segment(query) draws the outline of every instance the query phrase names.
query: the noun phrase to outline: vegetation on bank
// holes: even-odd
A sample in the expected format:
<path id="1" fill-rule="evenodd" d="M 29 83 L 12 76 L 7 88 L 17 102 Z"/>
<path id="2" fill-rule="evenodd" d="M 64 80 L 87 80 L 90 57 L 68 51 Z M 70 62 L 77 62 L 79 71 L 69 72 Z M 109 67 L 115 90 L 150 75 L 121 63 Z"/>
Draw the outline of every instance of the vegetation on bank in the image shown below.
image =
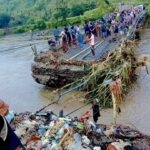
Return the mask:
<path id="1" fill-rule="evenodd" d="M 2 14 L 2 16 L 0 15 L 1 22 L 5 22 L 4 21 L 7 15 L 7 23 L 3 24 L 0 25 L 1 28 L 8 28 L 6 29 L 8 30 L 4 29 L 5 30 L 0 32 L 0 36 L 6 33 L 14 33 L 33 32 L 38 30 L 49 29 L 55 27 L 56 25 L 58 26 L 71 25 L 78 23 L 84 23 L 86 19 L 87 20 L 95 20 L 109 12 L 113 10 L 113 7 L 109 5 L 108 4 L 105 0 L 98 0 L 100 1 L 92 0 L 81 0 L 78 2 L 74 2 L 70 0 L 70 2 L 66 2 L 65 0 L 56 0 L 55 5 L 56 5 L 52 12 L 50 12 L 50 14 L 46 14 L 46 10 L 41 8 L 43 12 L 46 15 L 42 16 L 41 17 L 41 13 L 37 18 L 33 15 L 31 18 L 35 21 L 30 21 L 25 17 L 20 17 L 25 20 L 23 21 L 17 21 L 16 18 L 15 14 L 13 14 L 13 17 L 7 14 Z M 43 8 L 47 8 L 44 4 Z M 2 1 L 4 0 L 0 0 L 0 2 Z M 47 9 L 47 13 L 49 12 Z M 48 16 L 51 14 L 52 16 Z M 13 22 L 12 24 L 12 20 L 13 18 Z M 49 4 L 49 2 L 46 3 Z M 9 10 L 11 7 L 8 10 L 9 13 Z M 45 3 L 47 2 L 42 2 Z"/>
<path id="2" fill-rule="evenodd" d="M 0 28 L 7 32 L 15 33 L 19 33 L 26 32 L 32 30 L 34 31 L 39 30 L 48 29 L 52 27 L 57 24 L 61 26 L 65 23 L 68 23 L 66 19 L 67 18 L 83 15 L 85 11 L 91 10 L 96 8 L 97 6 L 97 1 L 95 0 L 82 0 L 78 1 L 70 0 L 41 0 L 21 0 L 23 1 L 17 0 L 10 0 L 12 1 L 6 0 L 0 0 L 0 11 L 1 9 L 0 16 Z M 70 20 L 74 23 L 73 19 Z M 4 32 L 0 32 L 1 35 Z"/>
<path id="3" fill-rule="evenodd" d="M 46 22 L 51 20 L 60 18 L 62 16 L 66 15 L 66 17 L 69 17 L 81 15 L 86 11 L 89 10 L 96 8 L 96 0 L 82 0 L 78 1 L 70 0 L 21 0 L 23 1 L 17 0 L 0 0 L 0 11 L 1 9 L 0 15 L 0 19 L 2 15 L 2 18 L 7 16 L 9 19 L 10 20 L 6 22 L 8 23 L 3 25 L 0 24 L 0 27 L 7 27 L 5 26 L 11 27 L 23 25 L 35 24 L 37 20 L 41 20 L 39 19 L 46 21 Z"/>
<path id="4" fill-rule="evenodd" d="M 133 84 L 136 80 L 137 76 L 135 72 L 136 69 L 138 65 L 135 52 L 137 45 L 137 43 L 133 41 L 127 40 L 121 42 L 121 44 L 112 51 L 108 53 L 104 54 L 102 61 L 93 63 L 93 64 L 89 66 L 89 70 L 87 75 L 82 78 L 79 82 L 74 84 L 79 84 L 84 83 L 84 87 L 83 85 L 81 89 L 87 92 L 87 98 L 90 100 L 96 98 L 98 98 L 102 108 L 109 108 L 113 106 L 112 97 L 112 91 L 116 90 L 117 97 L 119 101 L 127 94 L 129 90 L 133 85 Z M 116 83 L 121 85 L 121 89 L 115 89 L 115 87 L 113 87 L 114 89 L 113 90 L 108 86 L 112 83 L 117 82 L 120 81 L 120 83 Z"/>

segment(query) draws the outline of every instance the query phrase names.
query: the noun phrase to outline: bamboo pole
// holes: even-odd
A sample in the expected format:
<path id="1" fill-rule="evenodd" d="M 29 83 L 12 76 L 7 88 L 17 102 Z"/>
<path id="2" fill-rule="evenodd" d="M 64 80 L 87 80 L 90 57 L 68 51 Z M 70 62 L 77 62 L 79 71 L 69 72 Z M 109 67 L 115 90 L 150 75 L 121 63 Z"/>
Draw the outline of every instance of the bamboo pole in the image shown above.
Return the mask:
<path id="1" fill-rule="evenodd" d="M 117 117 L 118 116 L 117 111 L 117 106 L 116 99 L 113 92 L 112 91 L 112 95 L 113 107 L 113 121 L 114 125 L 116 125 Z"/>

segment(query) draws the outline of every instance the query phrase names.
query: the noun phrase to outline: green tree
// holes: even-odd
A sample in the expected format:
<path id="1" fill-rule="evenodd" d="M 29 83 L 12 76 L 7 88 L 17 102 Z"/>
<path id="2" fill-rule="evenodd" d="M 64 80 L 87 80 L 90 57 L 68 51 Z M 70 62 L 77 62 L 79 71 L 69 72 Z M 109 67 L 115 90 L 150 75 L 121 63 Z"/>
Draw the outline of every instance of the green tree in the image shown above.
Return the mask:
<path id="1" fill-rule="evenodd" d="M 46 28 L 46 22 L 45 24 L 44 20 L 37 20 L 36 24 L 36 28 L 40 29 L 41 30 Z"/>
<path id="2" fill-rule="evenodd" d="M 105 14 L 114 10 L 115 9 L 111 6 L 113 5 L 109 5 L 111 4 L 107 1 L 109 0 L 105 1 L 107 0 L 99 0 L 98 3 L 99 14 L 100 13 L 102 14 L 100 15 L 105 15 Z"/>
<path id="3" fill-rule="evenodd" d="M 11 17 L 9 15 L 5 14 L 0 14 L 0 28 L 3 28 L 8 27 Z"/>
<path id="4" fill-rule="evenodd" d="M 83 5 L 75 4 L 77 5 L 73 5 L 71 9 L 70 8 L 71 16 L 76 16 L 83 15 L 83 14 L 85 10 L 85 9 Z"/>
<path id="5" fill-rule="evenodd" d="M 56 11 L 57 17 L 63 19 L 61 20 L 66 21 L 67 16 L 68 18 L 69 9 L 68 9 L 66 0 L 56 0 Z"/>

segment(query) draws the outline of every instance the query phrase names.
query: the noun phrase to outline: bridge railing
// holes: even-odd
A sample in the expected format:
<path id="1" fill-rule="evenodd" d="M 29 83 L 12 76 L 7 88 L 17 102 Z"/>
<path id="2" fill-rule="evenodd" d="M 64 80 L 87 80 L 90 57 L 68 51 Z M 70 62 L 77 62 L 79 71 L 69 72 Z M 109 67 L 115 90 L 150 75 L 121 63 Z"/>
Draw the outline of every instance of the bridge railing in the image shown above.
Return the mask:
<path id="1" fill-rule="evenodd" d="M 147 14 L 147 12 L 145 10 L 143 11 L 136 17 L 135 21 L 132 25 L 127 34 L 127 39 L 130 39 L 135 37 L 135 35 L 134 34 L 138 26 L 145 17 Z"/>

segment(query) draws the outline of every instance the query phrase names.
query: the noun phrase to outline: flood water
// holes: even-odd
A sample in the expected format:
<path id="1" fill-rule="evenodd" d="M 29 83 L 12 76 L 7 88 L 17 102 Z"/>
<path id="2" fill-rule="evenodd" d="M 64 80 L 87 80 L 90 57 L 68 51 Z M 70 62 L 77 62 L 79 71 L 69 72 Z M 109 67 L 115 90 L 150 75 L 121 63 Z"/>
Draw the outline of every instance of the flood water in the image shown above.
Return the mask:
<path id="1" fill-rule="evenodd" d="M 11 109 L 17 112 L 30 111 L 36 111 L 50 102 L 50 94 L 52 90 L 48 89 L 43 86 L 36 83 L 33 79 L 31 75 L 31 64 L 34 57 L 32 51 L 30 47 L 26 47 L 18 49 L 11 50 L 12 48 L 21 46 L 22 45 L 27 45 L 31 43 L 36 43 L 37 48 L 39 51 L 44 50 L 48 48 L 46 41 L 29 41 L 29 36 L 19 35 L 10 35 L 12 36 L 7 36 L 0 39 L 0 98 L 6 101 L 9 105 Z M 122 112 L 117 122 L 120 123 L 126 124 L 139 129 L 146 133 L 150 133 L 150 75 L 146 74 L 145 68 L 142 68 L 139 74 L 139 78 L 137 82 L 127 97 L 121 108 Z M 65 96 L 66 101 L 62 99 L 62 101 L 60 104 L 49 107 L 56 113 L 58 113 L 60 109 L 64 108 L 64 113 L 66 114 L 71 111 L 81 106 L 84 99 L 84 94 L 79 92 L 74 92 Z M 142 39 L 140 43 L 140 47 L 137 50 L 138 55 L 139 59 L 146 55 L 150 60 L 150 29 L 145 29 Z M 110 124 L 112 121 L 112 109 L 108 109 L 110 110 L 105 110 L 101 112 L 101 117 L 99 121 L 101 123 Z M 79 111 L 75 112 L 72 116 L 80 115 L 86 111 L 91 109 L 91 105 L 85 107 Z M 150 66 L 148 62 L 148 67 L 150 71 Z"/>
<path id="2" fill-rule="evenodd" d="M 146 133 L 148 133 L 150 134 L 150 100 L 150 74 L 149 74 L 147 74 L 146 69 L 145 67 L 141 68 L 140 67 L 139 78 L 137 82 L 134 86 L 130 93 L 128 95 L 125 102 L 122 107 L 122 114 L 120 117 L 120 122 L 122 122 L 127 123 L 136 127 Z M 143 35 L 138 49 L 137 50 L 137 55 L 139 60 L 143 60 L 143 58 L 145 55 L 148 59 L 147 64 L 149 73 L 150 73 L 150 27 L 149 29 L 145 29 L 143 32 Z"/>
<path id="3" fill-rule="evenodd" d="M 47 104 L 47 99 L 49 99 L 43 96 L 47 92 L 46 88 L 44 91 L 44 87 L 38 84 L 32 79 L 31 72 L 31 61 L 32 63 L 34 57 L 31 48 L 29 47 L 30 46 L 17 49 L 13 49 L 13 48 L 31 44 L 33 43 L 37 43 L 36 45 L 38 50 L 42 50 L 45 48 L 46 50 L 47 45 L 46 41 L 28 41 L 29 37 L 24 35 L 10 35 L 12 36 L 8 36 L 1 38 L 0 39 L 0 98 L 4 100 L 9 104 L 10 108 L 18 112 L 23 111 L 29 110 L 30 111 L 34 111 L 41 106 L 45 105 L 46 102 Z"/>

